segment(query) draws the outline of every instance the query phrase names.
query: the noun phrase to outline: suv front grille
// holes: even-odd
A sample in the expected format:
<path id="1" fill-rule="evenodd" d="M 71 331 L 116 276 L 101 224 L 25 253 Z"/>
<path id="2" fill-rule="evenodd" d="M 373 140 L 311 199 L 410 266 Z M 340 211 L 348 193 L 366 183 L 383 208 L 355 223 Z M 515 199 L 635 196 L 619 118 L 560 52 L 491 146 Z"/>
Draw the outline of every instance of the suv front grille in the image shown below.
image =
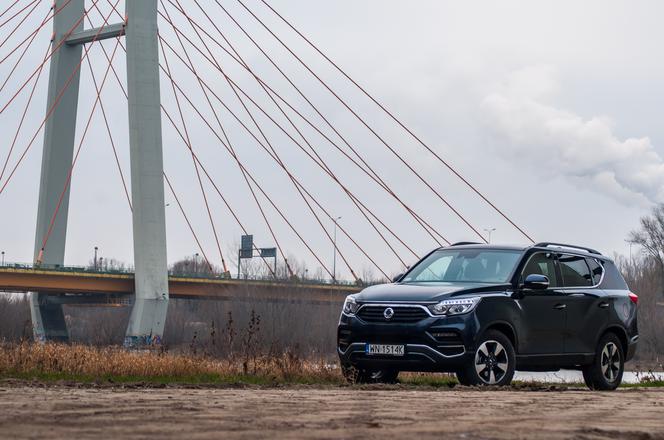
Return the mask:
<path id="1" fill-rule="evenodd" d="M 419 307 L 393 306 L 378 306 L 368 305 L 363 307 L 358 311 L 358 316 L 363 320 L 367 322 L 394 323 L 415 323 L 427 318 L 430 316 L 426 311 Z M 385 316 L 385 310 L 391 308 L 394 312 L 391 318 L 387 319 Z"/>

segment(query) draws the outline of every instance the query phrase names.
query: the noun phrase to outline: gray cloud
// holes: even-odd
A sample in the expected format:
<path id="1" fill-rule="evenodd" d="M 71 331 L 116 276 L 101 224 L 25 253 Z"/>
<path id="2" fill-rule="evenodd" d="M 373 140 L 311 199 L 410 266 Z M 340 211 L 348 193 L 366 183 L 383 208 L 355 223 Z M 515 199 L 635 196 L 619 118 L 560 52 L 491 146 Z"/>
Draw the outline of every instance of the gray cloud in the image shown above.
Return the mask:
<path id="1" fill-rule="evenodd" d="M 664 201 L 664 159 L 656 150 L 648 137 L 620 139 L 614 132 L 609 118 L 600 116 L 585 119 L 574 112 L 558 108 L 548 103 L 560 89 L 555 70 L 547 66 L 534 66 L 512 72 L 495 93 L 489 94 L 481 104 L 484 121 L 492 132 L 502 141 L 500 151 L 532 166 L 545 177 L 565 176 L 578 186 L 591 188 L 627 205 L 639 205 Z"/>

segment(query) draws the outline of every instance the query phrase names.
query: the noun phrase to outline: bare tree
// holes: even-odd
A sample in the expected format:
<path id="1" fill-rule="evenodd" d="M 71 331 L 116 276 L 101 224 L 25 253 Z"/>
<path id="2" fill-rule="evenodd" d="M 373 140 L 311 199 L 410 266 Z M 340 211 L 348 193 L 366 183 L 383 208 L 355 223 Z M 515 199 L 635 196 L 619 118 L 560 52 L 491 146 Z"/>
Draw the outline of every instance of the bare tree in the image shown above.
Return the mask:
<path id="1" fill-rule="evenodd" d="M 641 247 L 645 253 L 649 256 L 656 265 L 657 269 L 657 274 L 660 281 L 659 286 L 659 295 L 664 294 L 664 289 L 661 282 L 664 281 L 664 204 L 659 204 L 652 209 L 651 214 L 640 219 L 641 228 L 631 232 L 629 236 L 628 241 Z"/>

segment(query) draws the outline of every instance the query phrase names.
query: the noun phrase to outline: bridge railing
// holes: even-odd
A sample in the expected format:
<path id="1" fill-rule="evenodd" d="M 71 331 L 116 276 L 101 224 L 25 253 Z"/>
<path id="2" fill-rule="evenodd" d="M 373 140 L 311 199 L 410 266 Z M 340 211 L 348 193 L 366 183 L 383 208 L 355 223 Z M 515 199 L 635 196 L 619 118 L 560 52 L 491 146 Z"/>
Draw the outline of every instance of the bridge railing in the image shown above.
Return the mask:
<path id="1" fill-rule="evenodd" d="M 244 281 L 265 282 L 285 284 L 300 284 L 330 286 L 349 286 L 358 287 L 357 283 L 341 280 L 334 282 L 317 279 L 311 279 L 291 278 L 289 279 L 260 276 L 243 276 L 239 278 L 227 278 L 221 275 L 207 273 L 174 271 L 169 270 L 169 277 L 183 279 L 189 278 L 207 280 L 215 280 L 232 279 L 238 281 Z M 76 266 L 45 264 L 18 263 L 14 262 L 7 262 L 0 265 L 0 269 L 7 269 L 31 271 L 43 271 L 65 273 L 82 273 L 106 275 L 134 275 L 133 268 L 112 269 L 101 267 L 96 268 L 92 266 Z"/>

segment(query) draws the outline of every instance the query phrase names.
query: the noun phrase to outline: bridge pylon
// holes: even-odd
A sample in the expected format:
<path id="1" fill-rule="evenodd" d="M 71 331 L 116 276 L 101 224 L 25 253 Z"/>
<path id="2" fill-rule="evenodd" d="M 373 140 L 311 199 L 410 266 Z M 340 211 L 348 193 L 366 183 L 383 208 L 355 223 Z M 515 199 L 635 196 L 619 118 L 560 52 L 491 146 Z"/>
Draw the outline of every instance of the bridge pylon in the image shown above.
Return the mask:
<path id="1" fill-rule="evenodd" d="M 126 1 L 126 23 L 106 25 L 101 29 L 84 29 L 85 0 L 55 0 L 53 51 L 51 58 L 47 110 L 48 118 L 45 129 L 34 259 L 37 265 L 64 265 L 69 199 L 68 179 L 72 164 L 75 140 L 82 46 L 102 39 L 126 37 L 129 129 L 131 170 L 132 211 L 135 269 L 135 298 L 124 344 L 129 346 L 159 343 L 163 334 L 169 298 L 168 284 L 160 97 L 157 19 L 157 0 Z M 35 339 L 41 341 L 67 341 L 69 337 L 61 304 L 49 304 L 43 293 L 36 292 L 31 295 L 31 312 Z"/>

